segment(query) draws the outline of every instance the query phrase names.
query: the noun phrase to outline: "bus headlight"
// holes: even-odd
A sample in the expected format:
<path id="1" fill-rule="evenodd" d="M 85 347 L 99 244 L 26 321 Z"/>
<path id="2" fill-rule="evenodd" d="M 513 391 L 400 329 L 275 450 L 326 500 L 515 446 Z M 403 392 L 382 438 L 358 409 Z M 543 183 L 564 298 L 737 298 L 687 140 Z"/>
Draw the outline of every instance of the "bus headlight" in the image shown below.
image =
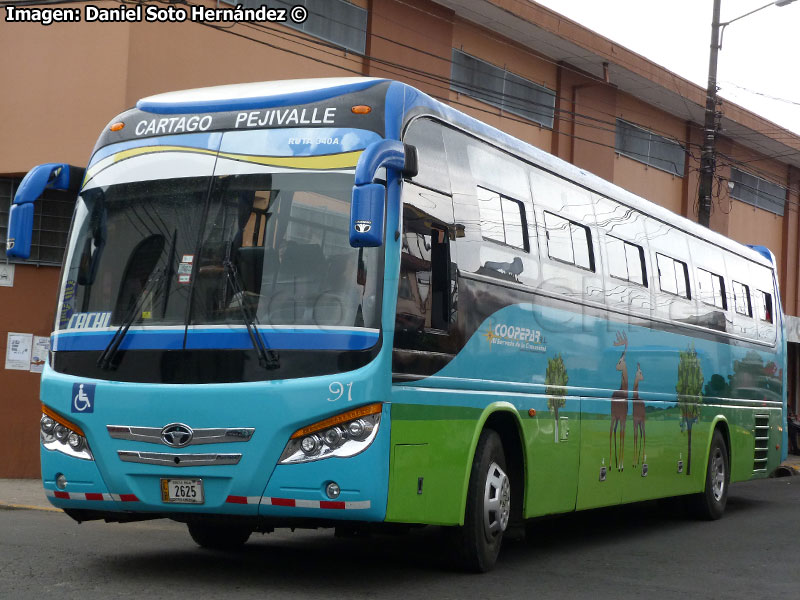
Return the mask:
<path id="1" fill-rule="evenodd" d="M 315 456 L 319 452 L 321 444 L 319 437 L 315 434 L 313 434 L 302 438 L 300 442 L 300 447 L 306 456 Z"/>
<path id="2" fill-rule="evenodd" d="M 93 456 L 90 450 L 84 433 L 78 426 L 57 414 L 46 406 L 42 405 L 42 416 L 40 422 L 40 437 L 42 445 L 48 450 L 60 452 L 69 456 L 85 460 L 93 460 Z"/>
<path id="3" fill-rule="evenodd" d="M 331 457 L 350 457 L 358 454 L 370 446 L 377 434 L 380 422 L 382 407 L 382 403 L 375 403 L 332 417 L 297 430 L 290 438 L 279 460 L 279 464 L 290 464 L 308 462 Z"/>

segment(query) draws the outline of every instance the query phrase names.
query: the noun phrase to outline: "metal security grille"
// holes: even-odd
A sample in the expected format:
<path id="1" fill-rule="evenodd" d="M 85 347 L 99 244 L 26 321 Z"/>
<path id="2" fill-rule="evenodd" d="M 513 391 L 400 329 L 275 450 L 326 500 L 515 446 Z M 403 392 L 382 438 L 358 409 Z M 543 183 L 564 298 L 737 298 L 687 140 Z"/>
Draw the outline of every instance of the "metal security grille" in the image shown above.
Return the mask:
<path id="1" fill-rule="evenodd" d="M 314 36 L 360 54 L 364 54 L 366 46 L 367 19 L 368 11 L 344 0 L 269 0 L 222 0 L 233 5 L 242 4 L 246 8 L 257 8 L 263 5 L 273 8 L 284 8 L 288 10 L 297 5 L 304 5 L 308 12 L 308 18 L 302 23 L 295 23 L 289 19 L 281 24 Z"/>
<path id="2" fill-rule="evenodd" d="M 60 266 L 62 262 L 73 211 L 76 200 L 69 194 L 63 192 L 47 191 L 35 204 L 32 242 L 30 259 L 23 261 L 27 264 L 49 265 Z M 16 190 L 21 180 L 17 178 L 0 178 L 0 260 L 4 261 L 17 262 L 6 257 L 6 245 L 9 211 Z"/>
<path id="3" fill-rule="evenodd" d="M 616 126 L 615 149 L 620 154 L 637 161 L 678 176 L 683 177 L 685 170 L 685 163 L 686 153 L 680 144 L 631 123 L 617 119 Z"/>
<path id="4" fill-rule="evenodd" d="M 516 115 L 521 116 L 549 128 L 553 128 L 555 105 L 555 92 L 547 88 L 456 49 L 452 49 L 451 89 Z"/>
<path id="5" fill-rule="evenodd" d="M 759 177 L 746 173 L 735 168 L 731 168 L 731 181 L 733 185 L 731 197 L 746 203 L 779 215 L 783 216 L 786 199 L 786 189 Z"/>

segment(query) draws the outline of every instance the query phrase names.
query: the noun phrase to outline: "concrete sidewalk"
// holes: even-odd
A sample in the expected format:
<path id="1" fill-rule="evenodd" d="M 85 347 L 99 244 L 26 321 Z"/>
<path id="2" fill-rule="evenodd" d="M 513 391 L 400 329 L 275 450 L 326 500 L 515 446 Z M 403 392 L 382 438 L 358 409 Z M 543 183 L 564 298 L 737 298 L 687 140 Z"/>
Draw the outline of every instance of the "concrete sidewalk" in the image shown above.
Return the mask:
<path id="1" fill-rule="evenodd" d="M 19 509 L 42 510 L 61 512 L 50 504 L 46 497 L 40 479 L 0 479 L 0 509 Z M 790 455 L 781 466 L 785 466 L 792 471 L 794 475 L 800 475 L 800 455 Z"/>
<path id="2" fill-rule="evenodd" d="M 41 480 L 37 479 L 0 479 L 0 509 L 5 508 L 10 508 L 40 510 L 47 510 L 61 512 L 50 504 L 45 495 Z"/>

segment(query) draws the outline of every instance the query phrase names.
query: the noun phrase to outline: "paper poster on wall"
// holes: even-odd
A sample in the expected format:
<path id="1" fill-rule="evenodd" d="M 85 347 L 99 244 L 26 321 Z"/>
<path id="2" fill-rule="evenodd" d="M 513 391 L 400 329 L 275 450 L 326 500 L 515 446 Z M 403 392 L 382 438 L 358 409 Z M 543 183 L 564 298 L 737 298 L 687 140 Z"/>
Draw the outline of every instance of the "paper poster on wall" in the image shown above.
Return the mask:
<path id="1" fill-rule="evenodd" d="M 15 265 L 10 263 L 0 263 L 0 286 L 13 287 L 14 281 Z"/>
<path id="2" fill-rule="evenodd" d="M 47 360 L 50 344 L 50 338 L 46 336 L 34 336 L 30 365 L 30 372 L 42 373 L 44 364 Z"/>
<path id="3" fill-rule="evenodd" d="M 31 334 L 8 332 L 5 368 L 7 369 L 28 371 L 30 367 L 33 335 Z"/>

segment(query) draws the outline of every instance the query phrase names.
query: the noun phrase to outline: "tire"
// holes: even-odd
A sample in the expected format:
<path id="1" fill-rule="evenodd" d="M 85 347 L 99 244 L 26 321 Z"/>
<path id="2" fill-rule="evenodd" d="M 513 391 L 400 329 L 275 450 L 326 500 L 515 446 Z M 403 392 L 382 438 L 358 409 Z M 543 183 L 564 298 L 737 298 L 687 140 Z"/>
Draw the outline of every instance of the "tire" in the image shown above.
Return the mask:
<path id="1" fill-rule="evenodd" d="M 500 549 L 504 533 L 508 526 L 511 509 L 511 484 L 507 473 L 505 457 L 500 437 L 494 430 L 486 429 L 481 434 L 476 450 L 470 476 L 465 513 L 464 525 L 454 529 L 457 556 L 461 567 L 472 572 L 486 572 L 494 568 Z"/>
<path id="2" fill-rule="evenodd" d="M 222 550 L 231 550 L 239 548 L 245 544 L 249 538 L 252 532 L 251 528 L 239 525 L 221 522 L 192 521 L 187 523 L 188 530 L 193 540 L 200 546 L 207 549 Z"/>
<path id="3" fill-rule="evenodd" d="M 710 447 L 708 463 L 706 471 L 705 486 L 703 492 L 692 497 L 691 508 L 696 517 L 705 520 L 716 520 L 722 517 L 726 507 L 730 477 L 730 466 L 727 445 L 723 436 L 719 430 L 715 430 Z"/>

